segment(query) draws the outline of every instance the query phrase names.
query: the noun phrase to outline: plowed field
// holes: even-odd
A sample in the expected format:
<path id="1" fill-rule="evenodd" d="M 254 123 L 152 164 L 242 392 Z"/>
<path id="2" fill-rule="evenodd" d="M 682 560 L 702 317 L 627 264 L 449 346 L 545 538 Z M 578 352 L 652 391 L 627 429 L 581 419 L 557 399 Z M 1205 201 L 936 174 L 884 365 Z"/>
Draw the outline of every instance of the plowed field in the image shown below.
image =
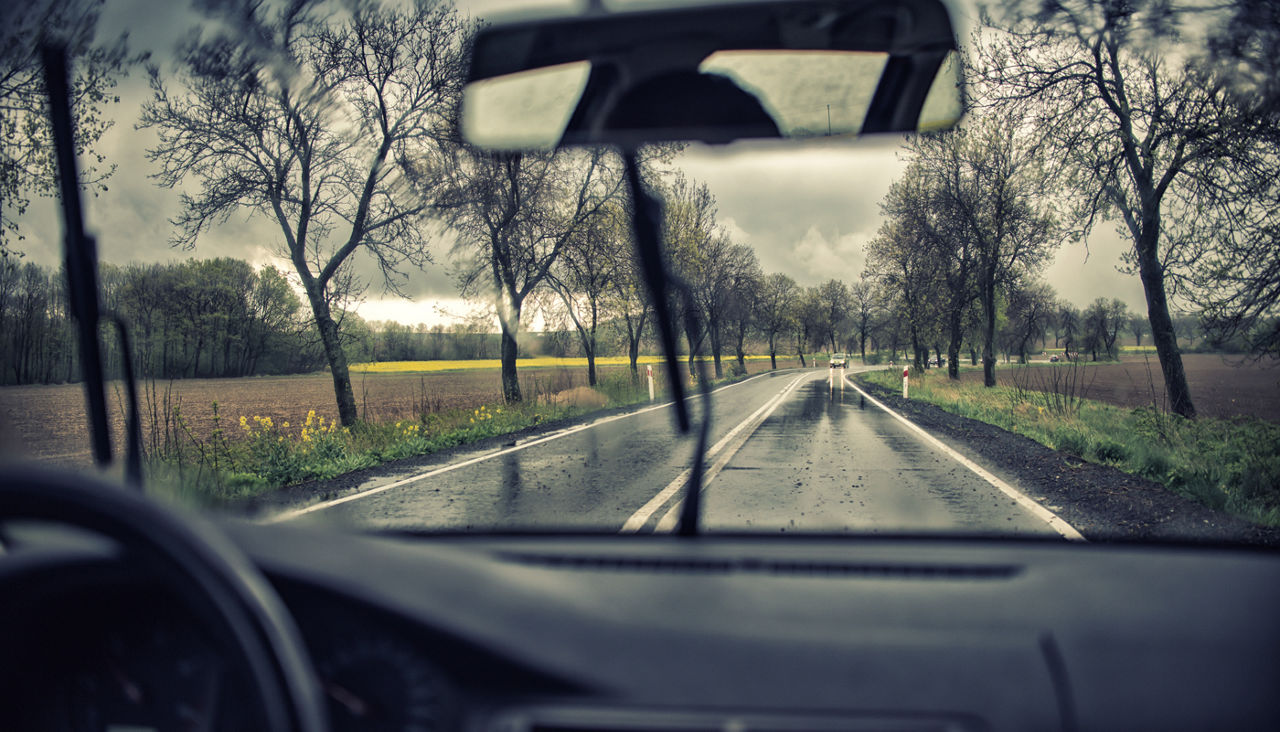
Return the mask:
<path id="1" fill-rule="evenodd" d="M 223 427 L 231 434 L 237 434 L 239 417 L 270 416 L 275 423 L 301 424 L 311 409 L 328 421 L 336 417 L 332 379 L 326 372 L 306 375 L 228 379 L 190 379 L 142 384 L 143 442 L 148 445 L 153 429 L 163 431 L 165 416 L 176 406 L 194 433 L 206 438 L 214 428 L 213 405 L 216 401 Z M 22 457 L 73 467 L 90 463 L 83 391 L 78 384 L 0 387 L 0 450 L 16 451 Z M 416 417 L 420 413 L 501 403 L 500 375 L 495 368 L 426 373 L 352 374 L 354 396 L 362 417 L 370 421 L 392 421 Z M 520 370 L 522 390 L 526 398 L 561 392 L 587 383 L 586 368 L 538 368 Z M 114 445 L 122 444 L 122 385 L 110 384 L 108 393 L 115 431 Z M 598 369 L 601 378 L 626 372 L 626 366 L 606 366 Z M 746 361 L 750 373 L 769 369 L 767 359 Z M 663 382 L 662 370 L 655 366 L 655 380 L 660 389 Z M 780 358 L 779 367 L 798 365 Z"/>

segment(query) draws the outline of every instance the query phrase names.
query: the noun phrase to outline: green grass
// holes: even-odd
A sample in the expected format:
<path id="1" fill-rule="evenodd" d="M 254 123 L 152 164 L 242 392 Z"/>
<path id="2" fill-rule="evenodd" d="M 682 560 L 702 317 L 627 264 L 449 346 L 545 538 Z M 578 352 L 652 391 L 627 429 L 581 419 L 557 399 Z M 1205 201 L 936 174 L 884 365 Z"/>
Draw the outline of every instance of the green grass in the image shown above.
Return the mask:
<path id="1" fill-rule="evenodd" d="M 206 439 L 187 428 L 179 409 L 172 410 L 174 428 L 148 461 L 148 484 L 183 502 L 206 506 L 234 503 L 284 486 L 330 478 L 386 462 L 423 455 L 559 420 L 581 416 L 598 410 L 639 404 L 648 400 L 647 382 L 633 383 L 628 372 L 603 375 L 594 390 L 571 390 L 565 400 L 532 400 L 512 405 L 492 404 L 473 409 L 456 409 L 423 414 L 415 419 L 383 423 L 362 422 L 350 428 L 340 427 L 312 413 L 303 424 L 274 423 L 270 418 L 242 418 L 239 423 L 225 423 L 214 403 L 215 429 Z M 746 377 L 733 362 L 721 384 Z"/>
<path id="2" fill-rule="evenodd" d="M 1254 418 L 1188 420 L 1147 407 L 1130 409 L 1086 399 L 1067 407 L 1041 393 L 1004 385 L 988 389 L 979 384 L 951 382 L 943 372 L 911 377 L 910 397 L 959 415 L 995 425 L 1077 458 L 1108 465 L 1148 478 L 1212 508 L 1225 511 L 1263 525 L 1280 526 L 1280 424 Z M 897 390 L 902 386 L 898 372 L 879 371 L 858 375 L 859 380 Z"/>

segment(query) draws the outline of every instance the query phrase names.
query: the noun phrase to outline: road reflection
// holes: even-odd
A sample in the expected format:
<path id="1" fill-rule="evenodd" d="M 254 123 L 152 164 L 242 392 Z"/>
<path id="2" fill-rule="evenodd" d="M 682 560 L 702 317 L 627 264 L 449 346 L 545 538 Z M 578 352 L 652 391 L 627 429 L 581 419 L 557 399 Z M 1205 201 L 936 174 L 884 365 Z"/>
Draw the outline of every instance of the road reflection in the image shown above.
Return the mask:
<path id="1" fill-rule="evenodd" d="M 518 516 L 518 503 L 523 486 L 521 475 L 521 452 L 511 452 L 502 457 L 502 476 L 501 489 L 496 508 L 499 516 L 503 519 L 511 519 Z"/>

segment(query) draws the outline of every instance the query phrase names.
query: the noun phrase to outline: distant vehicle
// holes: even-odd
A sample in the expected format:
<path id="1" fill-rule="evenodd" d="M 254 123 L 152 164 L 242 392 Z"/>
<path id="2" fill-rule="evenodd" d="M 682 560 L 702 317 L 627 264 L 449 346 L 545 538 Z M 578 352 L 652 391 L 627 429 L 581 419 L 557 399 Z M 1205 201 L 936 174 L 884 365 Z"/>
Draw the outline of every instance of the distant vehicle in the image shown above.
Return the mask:
<path id="1" fill-rule="evenodd" d="M 1051 355 L 1049 359 L 1050 363 L 1056 363 L 1060 361 L 1060 357 L 1057 355 Z"/>
<path id="2" fill-rule="evenodd" d="M 830 368 L 847 368 L 847 356 L 842 353 L 835 353 L 831 355 L 830 362 Z"/>
<path id="3" fill-rule="evenodd" d="M 936 367 L 945 367 L 947 363 L 947 357 L 940 357 L 942 358 L 935 357 L 930 361 L 930 365 Z"/>

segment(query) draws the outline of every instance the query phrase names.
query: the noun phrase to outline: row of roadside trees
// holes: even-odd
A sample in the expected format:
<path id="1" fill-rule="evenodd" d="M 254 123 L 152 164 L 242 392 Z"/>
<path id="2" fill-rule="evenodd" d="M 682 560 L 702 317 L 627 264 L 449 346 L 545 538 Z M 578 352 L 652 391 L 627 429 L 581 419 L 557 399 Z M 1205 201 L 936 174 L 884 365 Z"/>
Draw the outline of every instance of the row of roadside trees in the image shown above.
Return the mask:
<path id="1" fill-rule="evenodd" d="M 1144 32 L 1180 11 L 1166 2 L 1075 0 L 1034 16 L 989 19 L 969 58 L 973 111 L 965 130 L 909 142 L 907 171 L 884 201 L 884 225 L 869 249 L 868 273 L 853 287 L 835 280 L 808 291 L 781 274 L 764 275 L 753 252 L 715 223 L 715 199 L 704 185 L 666 172 L 675 149 L 654 149 L 642 163 L 644 179 L 667 202 L 665 228 L 671 269 L 690 285 L 692 297 L 672 306 L 697 308 L 699 325 L 685 334 L 688 353 L 710 352 L 718 375 L 724 353 L 741 357 L 753 333 L 777 352 L 846 345 L 907 344 L 918 363 L 929 346 L 943 343 L 953 377 L 964 345 L 980 352 L 989 385 L 1002 339 L 1025 353 L 1052 309 L 1053 295 L 1036 277 L 1058 244 L 1083 238 L 1099 220 L 1116 220 L 1133 245 L 1127 263 L 1144 283 L 1148 324 L 1175 412 L 1193 417 L 1174 326 L 1170 289 L 1183 293 L 1221 333 L 1243 335 L 1259 350 L 1277 350 L 1275 213 L 1277 116 L 1269 94 L 1241 96 L 1221 64 L 1199 58 L 1163 58 Z M 462 146 L 454 125 L 473 25 L 443 0 L 421 0 L 405 5 L 252 4 L 183 42 L 173 69 L 148 66 L 151 93 L 138 124 L 157 135 L 149 154 L 160 184 L 183 191 L 172 242 L 197 251 L 203 235 L 232 216 L 264 218 L 280 231 L 274 247 L 298 289 L 333 382 L 340 421 L 357 419 L 341 319 L 362 286 L 352 267 L 358 256 L 378 265 L 383 287 L 398 293 L 411 269 L 432 264 L 428 243 L 436 236 L 453 236 L 452 258 L 462 293 L 491 306 L 500 326 L 503 394 L 509 402 L 522 399 L 515 367 L 523 325 L 532 307 L 577 334 L 581 350 L 593 361 L 602 322 L 625 324 L 633 362 L 652 320 L 630 260 L 629 209 L 619 158 L 605 150 L 489 155 Z M 38 74 L 31 79 L 5 117 L 41 126 Z M 116 45 L 107 58 L 79 52 L 93 79 L 112 79 L 128 61 Z M 225 342 L 196 347 L 213 355 L 185 359 L 186 369 L 230 369 Z M 1108 303 L 1103 338 L 1089 350 L 1112 352 L 1122 319 Z M 75 100 L 80 118 L 101 121 L 104 81 L 98 95 Z M 4 179 L 17 187 L 50 177 L 35 158 L 25 174 Z M 9 50 L 4 64 L 29 71 L 36 57 Z M 876 311 L 891 313 L 884 328 L 874 329 Z"/>
<path id="2" fill-rule="evenodd" d="M 1070 0 L 984 19 L 968 55 L 973 109 L 963 130 L 908 142 L 906 171 L 883 203 L 884 224 L 869 251 L 869 275 L 894 301 L 908 324 L 915 353 L 926 347 L 927 332 L 942 332 L 955 378 L 958 348 L 975 319 L 980 335 L 985 384 L 993 385 L 1000 308 L 1022 313 L 1024 336 L 1052 312 L 1052 299 L 1037 278 L 1057 245 L 1084 239 L 1099 222 L 1112 221 L 1130 246 L 1123 265 L 1143 283 L 1148 331 L 1160 362 L 1171 410 L 1187 418 L 1196 416 L 1182 363 L 1173 304 L 1175 295 L 1197 311 L 1212 340 L 1240 340 L 1256 353 L 1280 354 L 1278 210 L 1275 203 L 1280 185 L 1280 127 L 1274 85 L 1257 82 L 1274 63 L 1275 36 L 1253 26 L 1267 12 L 1247 2 L 1222 16 L 1202 5 L 1125 0 Z M 1123 309 L 1104 301 L 1086 310 L 1084 331 L 1098 333 L 1082 350 L 1111 352 L 1125 321 Z M 1169 45 L 1193 28 L 1209 38 L 1199 51 Z"/>

